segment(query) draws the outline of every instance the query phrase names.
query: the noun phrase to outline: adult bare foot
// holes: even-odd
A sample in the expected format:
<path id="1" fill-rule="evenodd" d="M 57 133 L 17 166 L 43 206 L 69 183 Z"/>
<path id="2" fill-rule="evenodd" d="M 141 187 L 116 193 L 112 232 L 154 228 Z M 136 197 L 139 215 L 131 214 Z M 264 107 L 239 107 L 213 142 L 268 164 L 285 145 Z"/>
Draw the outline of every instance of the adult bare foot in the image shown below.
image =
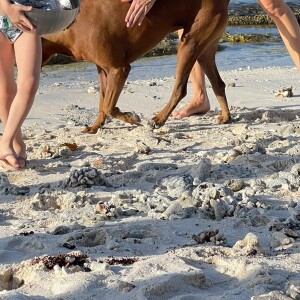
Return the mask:
<path id="1" fill-rule="evenodd" d="M 189 102 L 181 109 L 173 112 L 172 115 L 175 119 L 181 119 L 196 114 L 203 114 L 207 113 L 210 109 L 210 103 L 208 97 L 205 97 L 205 99 L 197 100 L 195 98 L 193 99 Z"/>

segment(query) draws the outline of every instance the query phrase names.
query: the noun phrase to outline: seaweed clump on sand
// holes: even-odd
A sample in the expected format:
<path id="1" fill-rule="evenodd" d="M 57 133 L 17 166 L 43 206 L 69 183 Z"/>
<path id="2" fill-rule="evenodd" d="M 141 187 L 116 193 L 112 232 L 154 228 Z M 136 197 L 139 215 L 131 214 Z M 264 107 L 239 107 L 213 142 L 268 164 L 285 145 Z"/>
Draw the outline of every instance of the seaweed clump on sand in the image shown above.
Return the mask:
<path id="1" fill-rule="evenodd" d="M 221 41 L 219 42 L 238 43 L 257 43 L 270 42 L 274 42 L 278 40 L 278 36 L 276 36 L 268 34 L 232 34 L 225 32 L 222 36 Z"/>

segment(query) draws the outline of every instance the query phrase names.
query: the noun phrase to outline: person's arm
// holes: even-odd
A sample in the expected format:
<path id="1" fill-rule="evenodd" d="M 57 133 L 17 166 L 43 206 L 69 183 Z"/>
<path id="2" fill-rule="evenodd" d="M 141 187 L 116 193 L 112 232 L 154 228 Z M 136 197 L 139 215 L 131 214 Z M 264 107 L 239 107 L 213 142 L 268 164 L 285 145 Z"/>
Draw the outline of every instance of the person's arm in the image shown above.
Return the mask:
<path id="1" fill-rule="evenodd" d="M 25 11 L 29 11 L 33 8 L 31 6 L 27 6 L 21 5 L 12 4 L 7 0 L 0 0 L 0 6 L 1 8 L 13 24 L 14 26 L 23 31 L 30 31 L 34 30 L 34 26 L 31 23 L 26 17 L 24 13 Z"/>
<path id="2" fill-rule="evenodd" d="M 127 14 L 125 20 L 127 27 L 133 27 L 136 23 L 141 26 L 141 24 L 149 10 L 151 9 L 153 5 L 156 0 L 120 0 L 123 2 L 132 2 Z"/>

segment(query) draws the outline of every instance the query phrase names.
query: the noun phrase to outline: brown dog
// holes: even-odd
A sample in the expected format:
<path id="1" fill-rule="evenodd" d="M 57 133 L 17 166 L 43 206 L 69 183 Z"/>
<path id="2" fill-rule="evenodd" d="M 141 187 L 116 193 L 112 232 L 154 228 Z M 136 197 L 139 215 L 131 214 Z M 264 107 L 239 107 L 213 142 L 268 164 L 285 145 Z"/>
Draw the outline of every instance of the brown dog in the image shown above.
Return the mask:
<path id="1" fill-rule="evenodd" d="M 178 47 L 178 56 L 175 85 L 170 99 L 166 106 L 150 121 L 151 125 L 155 128 L 161 127 L 165 122 L 179 102 L 186 94 L 188 78 L 194 63 L 198 60 L 211 83 L 212 87 L 221 107 L 221 115 L 217 117 L 222 124 L 231 120 L 225 93 L 225 85 L 220 76 L 215 63 L 215 56 L 218 42 L 227 24 L 229 0 L 158 0 L 147 15 L 142 24 L 133 28 L 127 28 L 124 20 L 130 4 L 123 3 L 119 0 L 82 0 L 80 12 L 74 24 L 67 30 L 60 33 L 43 37 L 43 62 L 47 61 L 53 54 L 58 53 L 71 56 L 78 60 L 83 60 L 91 62 L 97 66 L 100 88 L 99 114 L 93 125 L 83 132 L 95 133 L 105 122 L 106 117 L 110 116 L 132 124 L 137 124 L 141 121 L 134 114 L 121 112 L 116 105 L 131 68 L 130 64 L 151 49 L 169 33 L 183 28 L 184 32 Z"/>

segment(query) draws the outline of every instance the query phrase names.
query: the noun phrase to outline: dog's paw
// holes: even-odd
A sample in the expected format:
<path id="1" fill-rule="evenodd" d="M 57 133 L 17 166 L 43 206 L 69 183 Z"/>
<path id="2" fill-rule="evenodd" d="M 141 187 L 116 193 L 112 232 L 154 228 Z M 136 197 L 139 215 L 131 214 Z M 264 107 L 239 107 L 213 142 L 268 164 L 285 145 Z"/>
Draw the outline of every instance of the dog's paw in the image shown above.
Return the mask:
<path id="1" fill-rule="evenodd" d="M 156 123 L 154 119 L 149 119 L 151 120 L 148 120 L 145 126 L 150 130 L 159 129 L 161 126 L 157 123 Z"/>
<path id="2" fill-rule="evenodd" d="M 225 124 L 230 122 L 231 118 L 232 117 L 228 116 L 218 115 L 216 118 L 216 123 L 219 124 Z"/>
<path id="3" fill-rule="evenodd" d="M 139 115 L 134 112 L 127 112 L 123 113 L 126 115 L 127 122 L 131 124 L 134 124 L 139 125 L 141 123 L 141 119 Z"/>
<path id="4" fill-rule="evenodd" d="M 96 134 L 98 130 L 99 129 L 92 128 L 94 127 L 87 126 L 80 132 L 85 133 L 92 134 Z"/>

